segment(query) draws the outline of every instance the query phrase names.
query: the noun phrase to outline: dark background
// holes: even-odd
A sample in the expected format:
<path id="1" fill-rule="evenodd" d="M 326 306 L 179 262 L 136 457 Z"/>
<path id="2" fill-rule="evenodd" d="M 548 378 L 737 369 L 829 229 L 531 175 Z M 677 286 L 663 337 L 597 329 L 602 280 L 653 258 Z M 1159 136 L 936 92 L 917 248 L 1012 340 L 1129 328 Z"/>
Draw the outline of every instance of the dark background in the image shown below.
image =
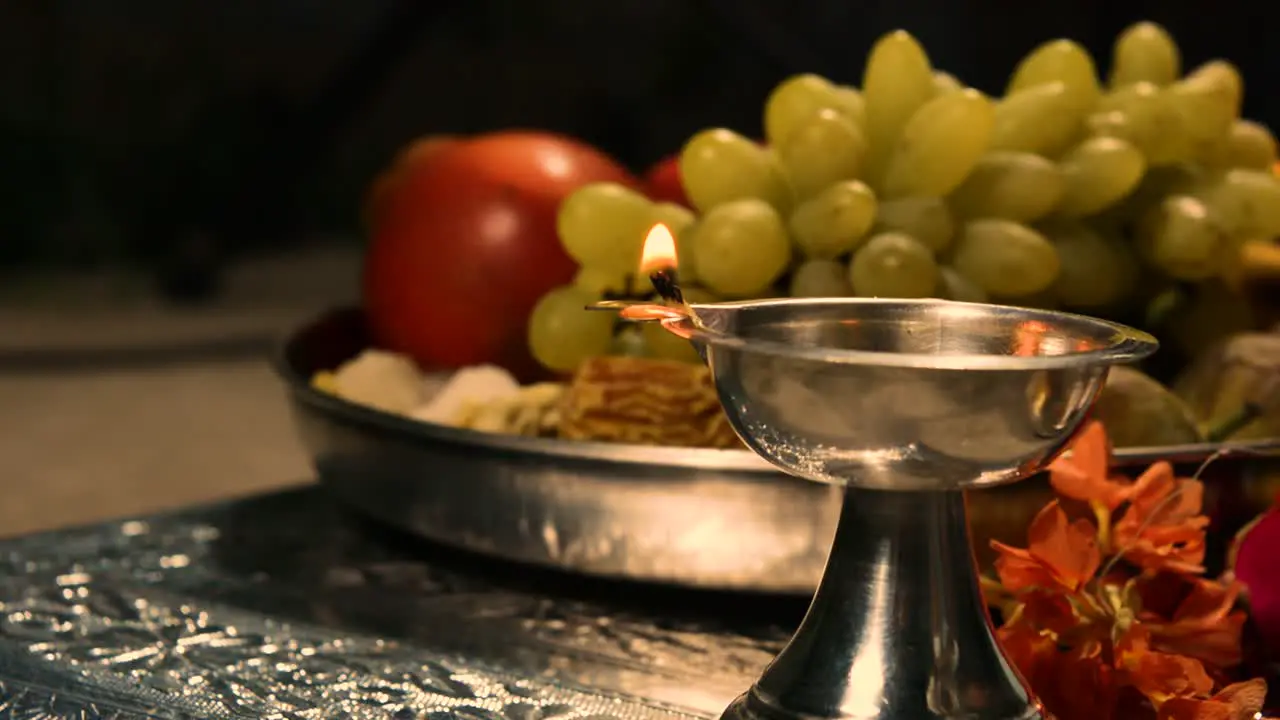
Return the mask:
<path id="1" fill-rule="evenodd" d="M 358 206 L 365 185 L 397 148 L 417 135 L 434 132 L 466 133 L 513 126 L 557 129 L 599 145 L 636 170 L 677 149 L 690 133 L 712 124 L 757 134 L 762 101 L 773 84 L 793 72 L 814 71 L 857 84 L 867 50 L 878 35 L 901 26 L 920 38 L 938 67 L 985 91 L 999 92 L 1017 60 L 1042 40 L 1070 36 L 1093 50 L 1104 73 L 1112 39 L 1129 22 L 1152 18 L 1170 29 L 1181 44 L 1186 67 L 1217 56 L 1234 60 L 1247 78 L 1246 114 L 1274 126 L 1280 119 L 1275 36 L 1280 7 L 1266 2 L 1059 2 L 879 0 L 0 0 L 0 278 L 42 269 L 140 265 L 171 273 L 174 267 L 243 257 L 336 237 L 359 242 Z"/>

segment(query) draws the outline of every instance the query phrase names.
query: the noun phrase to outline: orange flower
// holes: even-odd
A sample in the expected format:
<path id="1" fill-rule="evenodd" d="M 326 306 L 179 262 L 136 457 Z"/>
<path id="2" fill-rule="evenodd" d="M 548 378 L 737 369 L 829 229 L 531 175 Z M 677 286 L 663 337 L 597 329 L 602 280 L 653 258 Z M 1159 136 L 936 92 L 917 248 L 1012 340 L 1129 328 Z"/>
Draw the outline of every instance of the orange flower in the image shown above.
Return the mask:
<path id="1" fill-rule="evenodd" d="M 1157 616 L 1143 614 L 1143 625 L 1149 630 L 1151 646 L 1157 650 L 1193 657 L 1219 668 L 1231 668 L 1241 663 L 1241 636 L 1246 617 L 1244 612 L 1234 609 L 1243 588 L 1238 582 L 1224 583 L 1200 578 L 1174 612 L 1171 620 L 1165 621 Z"/>
<path id="2" fill-rule="evenodd" d="M 1173 698 L 1161 704 L 1158 709 L 1157 720 L 1251 720 L 1259 714 L 1265 700 L 1267 685 L 1263 679 L 1254 679 L 1248 681 L 1229 685 L 1207 699 L 1185 698 Z"/>
<path id="3" fill-rule="evenodd" d="M 1201 517 L 1204 496 L 1202 483 L 1196 480 L 1176 478 L 1171 463 L 1159 460 L 1142 473 L 1133 485 L 1129 508 L 1124 519 L 1138 523 L 1149 522 L 1163 525 L 1174 524 Z"/>
<path id="4" fill-rule="evenodd" d="M 1128 507 L 1113 529 L 1115 546 L 1128 562 L 1146 570 L 1156 571 L 1165 570 L 1187 574 L 1202 574 L 1205 549 L 1205 529 L 1210 521 L 1201 513 L 1203 502 L 1203 486 L 1198 480 L 1176 479 L 1172 466 L 1167 462 L 1162 461 L 1154 464 L 1144 472 L 1134 484 Z"/>
<path id="5" fill-rule="evenodd" d="M 1023 624 L 1038 630 L 1047 630 L 1059 636 L 1065 635 L 1074 631 L 1085 621 L 1078 613 L 1075 605 L 1062 593 L 1037 588 L 1019 594 L 1015 617 L 1009 619 L 1008 624 Z"/>
<path id="6" fill-rule="evenodd" d="M 1057 501 L 1053 501 L 1040 511 L 1028 529 L 1028 549 L 1014 548 L 993 540 L 990 546 L 1000 554 L 994 566 L 1005 589 L 1015 592 L 1032 588 L 1052 589 L 1056 587 L 1075 592 L 1093 577 L 1102 562 L 1094 526 L 1086 520 L 1071 522 Z"/>
<path id="7" fill-rule="evenodd" d="M 1054 461 L 1049 470 L 1058 497 L 1088 503 L 1094 518 L 1072 520 L 1057 499 L 1043 508 L 1030 525 L 1025 550 L 994 541 L 998 582 L 985 579 L 984 594 L 1002 610 L 1003 625 L 996 633 L 1010 661 L 1026 679 L 1048 711 L 1059 720 L 1242 720 L 1259 711 L 1267 688 L 1262 680 L 1228 686 L 1213 694 L 1226 677 L 1224 671 L 1241 663 L 1241 634 L 1246 615 L 1235 608 L 1244 588 L 1239 583 L 1203 579 L 1207 519 L 1203 513 L 1204 486 L 1196 480 L 1177 478 L 1169 462 L 1156 462 L 1134 482 L 1110 473 L 1110 450 L 1104 428 L 1094 421 L 1085 428 L 1072 447 L 1071 458 Z"/>
<path id="8" fill-rule="evenodd" d="M 1132 485 L 1124 476 L 1110 474 L 1111 454 L 1110 443 L 1102 423 L 1096 420 L 1088 422 L 1072 443 L 1069 457 L 1059 457 L 1049 465 L 1050 481 L 1055 491 L 1064 497 L 1100 505 L 1108 511 L 1113 511 L 1128 499 L 1132 491 Z"/>
<path id="9" fill-rule="evenodd" d="M 1058 646 L 1053 638 L 1026 625 L 1011 627 L 1006 625 L 995 632 L 1007 659 L 1019 672 L 1025 681 L 1035 688 L 1043 687 L 1055 674 Z"/>
<path id="10" fill-rule="evenodd" d="M 1003 628 L 996 632 L 1007 657 L 1034 690 L 1037 697 L 1056 720 L 1135 720 L 1127 716 L 1121 717 L 1113 714 L 1119 690 L 1114 671 L 1104 660 L 1098 644 L 1089 644 L 1064 652 L 1049 635 L 1032 631 Z"/>
<path id="11" fill-rule="evenodd" d="M 1127 717 L 1118 717 L 1115 712 L 1120 687 L 1115 669 L 1106 662 L 1098 645 L 1089 644 L 1066 652 L 1059 652 L 1053 665 L 1056 672 L 1050 680 L 1037 690 L 1043 703 L 1053 716 L 1061 720 L 1133 720 Z"/>
<path id="12" fill-rule="evenodd" d="M 1214 687 L 1213 680 L 1199 660 L 1169 653 L 1156 652 L 1151 649 L 1148 630 L 1140 625 L 1134 625 L 1117 640 L 1115 651 L 1117 666 L 1125 670 L 1128 682 L 1157 705 L 1173 697 L 1193 697 L 1207 695 Z"/>

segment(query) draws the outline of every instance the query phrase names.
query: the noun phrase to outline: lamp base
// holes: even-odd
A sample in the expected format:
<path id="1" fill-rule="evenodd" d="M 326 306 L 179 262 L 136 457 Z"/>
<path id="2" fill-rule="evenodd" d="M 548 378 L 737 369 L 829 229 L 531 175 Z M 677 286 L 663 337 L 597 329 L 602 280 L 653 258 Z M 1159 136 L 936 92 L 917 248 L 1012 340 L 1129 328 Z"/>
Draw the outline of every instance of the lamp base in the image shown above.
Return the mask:
<path id="1" fill-rule="evenodd" d="M 837 532 L 822 581 L 798 631 L 753 687 L 729 706 L 722 720 L 944 720 L 1029 720 L 1049 717 L 1002 655 L 981 595 L 976 564 L 970 547 L 964 496 L 961 491 L 901 492 L 846 488 Z"/>

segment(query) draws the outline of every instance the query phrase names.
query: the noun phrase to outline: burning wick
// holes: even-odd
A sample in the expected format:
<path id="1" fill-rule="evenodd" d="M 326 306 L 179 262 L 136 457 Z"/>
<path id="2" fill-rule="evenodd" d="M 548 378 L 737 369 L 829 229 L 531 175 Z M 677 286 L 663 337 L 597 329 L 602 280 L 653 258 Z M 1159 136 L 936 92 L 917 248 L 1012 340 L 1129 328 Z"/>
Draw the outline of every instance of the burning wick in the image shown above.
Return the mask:
<path id="1" fill-rule="evenodd" d="M 676 247 L 673 235 L 665 225 L 657 224 L 647 234 L 643 247 L 639 271 L 647 275 L 656 292 L 663 299 L 680 307 L 645 302 L 607 301 L 592 304 L 588 309 L 601 310 L 617 310 L 623 320 L 642 322 L 691 316 L 692 312 L 678 284 Z"/>
<path id="2" fill-rule="evenodd" d="M 640 272 L 647 274 L 652 285 L 661 298 L 685 306 L 683 294 L 679 286 L 677 273 L 678 259 L 674 237 L 666 226 L 660 223 L 650 230 L 644 242 L 640 264 Z"/>

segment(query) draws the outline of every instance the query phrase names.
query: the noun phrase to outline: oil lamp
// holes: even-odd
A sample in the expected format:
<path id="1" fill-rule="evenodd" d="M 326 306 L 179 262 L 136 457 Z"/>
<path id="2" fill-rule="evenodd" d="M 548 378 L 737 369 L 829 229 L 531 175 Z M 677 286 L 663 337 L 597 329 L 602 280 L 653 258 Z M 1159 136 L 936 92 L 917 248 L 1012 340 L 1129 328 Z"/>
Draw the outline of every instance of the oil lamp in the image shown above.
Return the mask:
<path id="1" fill-rule="evenodd" d="M 665 329 L 691 342 L 709 366 L 720 401 L 737 434 L 759 456 L 794 476 L 844 487 L 841 517 L 823 578 L 797 633 L 756 682 L 723 713 L 726 720 L 911 720 L 932 719 L 1003 720 L 1043 718 L 1043 710 L 1002 654 L 985 609 L 968 532 L 964 492 L 1023 479 L 1042 468 L 1067 446 L 1114 364 L 1136 361 L 1156 350 L 1156 340 L 1144 333 L 1094 318 L 1049 311 L 923 299 L 807 298 L 669 306 L 633 305 L 623 308 L 624 318 L 660 321 Z M 673 244 L 656 231 L 649 238 L 663 249 L 645 253 L 648 272 L 663 295 L 679 300 Z"/>

